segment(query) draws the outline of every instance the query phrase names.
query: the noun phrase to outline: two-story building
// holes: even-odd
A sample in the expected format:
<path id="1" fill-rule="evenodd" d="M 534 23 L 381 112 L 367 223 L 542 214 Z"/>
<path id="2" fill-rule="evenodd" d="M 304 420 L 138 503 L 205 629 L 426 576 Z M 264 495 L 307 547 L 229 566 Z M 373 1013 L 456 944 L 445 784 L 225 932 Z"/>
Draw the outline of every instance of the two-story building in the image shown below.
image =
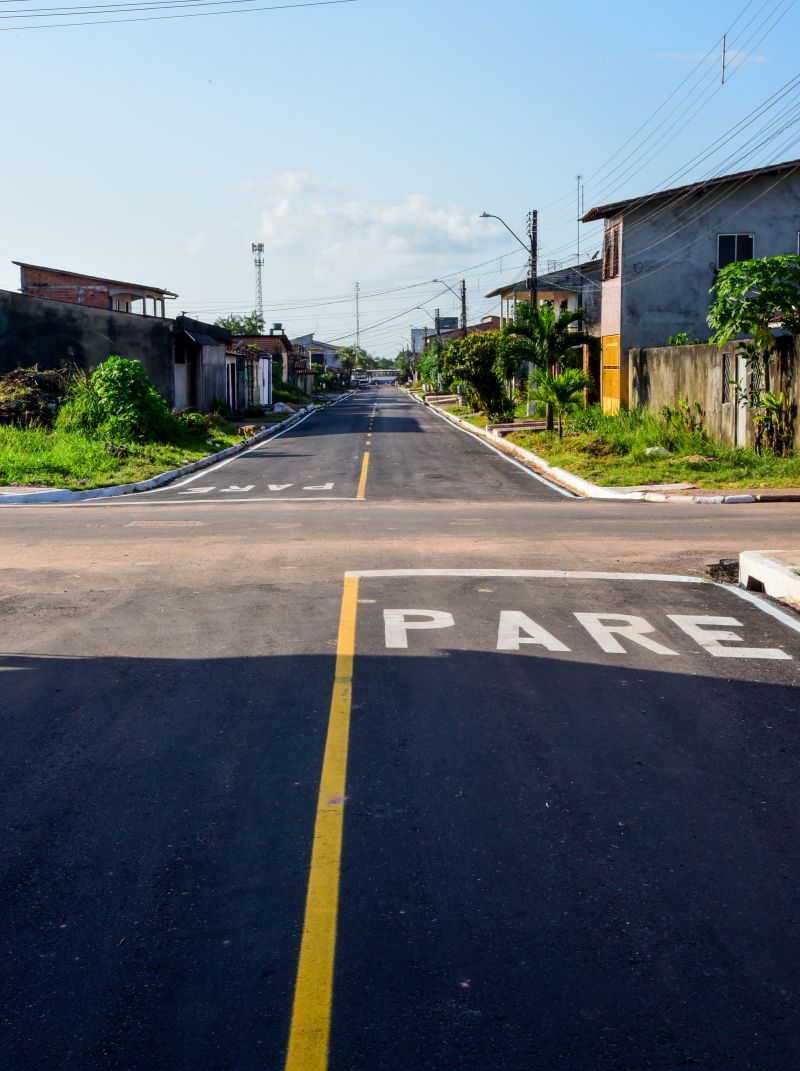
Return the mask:
<path id="1" fill-rule="evenodd" d="M 733 261 L 800 252 L 800 160 L 793 160 L 697 182 L 593 208 L 583 217 L 583 223 L 604 220 L 604 238 L 601 269 L 601 398 L 604 409 L 611 412 L 628 403 L 628 352 L 633 348 L 663 347 L 670 336 L 685 332 L 692 338 L 709 339 L 707 318 L 717 271 Z"/>

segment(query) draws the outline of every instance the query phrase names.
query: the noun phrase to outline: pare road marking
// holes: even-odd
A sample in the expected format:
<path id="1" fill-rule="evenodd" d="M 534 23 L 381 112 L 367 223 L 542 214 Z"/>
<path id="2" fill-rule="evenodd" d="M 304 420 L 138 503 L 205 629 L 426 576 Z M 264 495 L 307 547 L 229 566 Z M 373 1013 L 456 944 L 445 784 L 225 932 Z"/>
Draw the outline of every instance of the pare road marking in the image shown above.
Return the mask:
<path id="1" fill-rule="evenodd" d="M 334 482 L 329 482 L 322 485 L 309 485 L 302 488 L 303 490 L 312 491 L 331 491 L 334 487 Z"/>
<path id="2" fill-rule="evenodd" d="M 181 495 L 187 495 L 206 494 L 216 489 L 212 486 L 209 487 L 195 488 L 185 491 L 177 492 Z"/>
<path id="3" fill-rule="evenodd" d="M 274 484 L 270 483 L 268 486 L 268 490 L 273 491 L 281 491 L 289 488 L 293 486 L 293 483 L 281 484 Z"/>
<path id="4" fill-rule="evenodd" d="M 780 648 L 764 647 L 730 646 L 743 643 L 743 637 L 730 629 L 742 629 L 746 626 L 736 618 L 704 615 L 665 614 L 666 618 L 703 651 L 715 658 L 771 660 L 791 660 L 792 656 Z M 576 612 L 572 614 L 604 653 L 627 655 L 637 646 L 661 657 L 680 656 L 680 652 L 653 639 L 656 628 L 642 616 L 616 613 Z M 519 651 L 524 646 L 541 647 L 550 652 L 571 652 L 571 648 L 525 613 L 518 610 L 500 610 L 496 633 L 496 651 Z M 409 632 L 456 628 L 455 617 L 451 612 L 438 609 L 388 608 L 383 611 L 385 648 L 390 649 L 409 649 Z"/>
<path id="5" fill-rule="evenodd" d="M 253 490 L 255 485 L 248 485 L 242 486 L 232 485 L 228 487 L 221 489 L 221 493 L 245 493 Z"/>

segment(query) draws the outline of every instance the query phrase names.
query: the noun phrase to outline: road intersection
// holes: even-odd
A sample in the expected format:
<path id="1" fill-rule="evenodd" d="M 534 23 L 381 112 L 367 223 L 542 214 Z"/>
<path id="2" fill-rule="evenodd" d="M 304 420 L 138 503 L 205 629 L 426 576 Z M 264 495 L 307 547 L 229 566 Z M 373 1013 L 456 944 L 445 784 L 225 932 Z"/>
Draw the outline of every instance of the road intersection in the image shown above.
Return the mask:
<path id="1" fill-rule="evenodd" d="M 2 762 L 5 1050 L 24 1068 L 283 1068 L 293 1071 L 579 1068 L 794 1068 L 800 1046 L 800 942 L 796 922 L 798 787 L 798 618 L 766 601 L 704 580 L 702 565 L 748 545 L 773 543 L 795 524 L 791 506 L 691 507 L 586 502 L 565 496 L 390 388 L 359 394 L 220 466 L 150 494 L 65 506 L 13 507 L 0 513 L 4 554 L 0 674 L 5 746 Z"/>

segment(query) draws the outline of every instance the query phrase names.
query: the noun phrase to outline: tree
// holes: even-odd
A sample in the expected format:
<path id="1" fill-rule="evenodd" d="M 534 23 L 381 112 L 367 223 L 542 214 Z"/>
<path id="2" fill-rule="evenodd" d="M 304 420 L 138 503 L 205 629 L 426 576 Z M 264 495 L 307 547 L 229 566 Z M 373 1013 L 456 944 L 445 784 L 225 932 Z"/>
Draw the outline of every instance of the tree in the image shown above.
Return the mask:
<path id="1" fill-rule="evenodd" d="M 759 453 L 764 442 L 779 455 L 789 450 L 790 437 L 783 393 L 770 393 L 770 360 L 776 347 L 773 324 L 793 334 L 800 332 L 800 255 L 786 254 L 773 257 L 734 262 L 721 270 L 710 292 L 715 295 L 710 308 L 707 322 L 715 331 L 712 339 L 720 348 L 740 335 L 751 335 L 751 341 L 739 340 L 738 350 L 745 357 L 751 376 L 749 385 L 736 384 L 741 403 L 751 410 L 756 432 L 756 449 Z"/>
<path id="2" fill-rule="evenodd" d="M 497 331 L 486 331 L 454 339 L 440 356 L 442 373 L 450 379 L 462 383 L 464 393 L 469 404 L 486 412 L 490 419 L 501 419 L 508 416 L 512 409 L 512 403 L 505 390 L 503 361 L 501 357 L 501 333 Z"/>
<path id="3" fill-rule="evenodd" d="M 441 372 L 440 355 L 440 348 L 434 343 L 428 349 L 423 352 L 418 363 L 418 369 L 421 382 L 433 386 L 437 386 L 439 373 Z"/>
<path id="4" fill-rule="evenodd" d="M 415 355 L 410 349 L 404 349 L 399 351 L 393 363 L 394 367 L 399 371 L 402 379 L 410 379 L 413 374 L 415 363 Z"/>
<path id="5" fill-rule="evenodd" d="M 774 348 L 774 337 L 770 325 L 778 321 L 784 329 L 793 334 L 800 332 L 800 256 L 792 254 L 731 263 L 721 270 L 711 291 L 715 296 L 710 308 L 707 323 L 716 331 L 711 340 L 721 347 L 741 334 L 751 335 L 761 352 L 771 352 Z"/>
<path id="6" fill-rule="evenodd" d="M 583 391 L 592 385 L 592 378 L 582 370 L 574 368 L 565 368 L 555 377 L 549 370 L 539 373 L 537 384 L 531 395 L 532 399 L 538 403 L 550 407 L 557 417 L 559 440 L 563 435 L 563 418 L 583 403 Z"/>
<path id="7" fill-rule="evenodd" d="M 590 335 L 573 326 L 586 318 L 582 310 L 562 310 L 557 314 L 551 302 L 534 309 L 529 302 L 519 302 L 515 308 L 514 319 L 502 328 L 502 346 L 503 362 L 506 368 L 516 368 L 523 359 L 529 361 L 537 370 L 537 380 L 545 373 L 553 374 L 556 365 L 569 366 L 576 363 L 580 347 L 590 341 Z M 547 405 L 547 429 L 553 430 L 553 409 Z"/>
<path id="8" fill-rule="evenodd" d="M 259 335 L 264 333 L 265 322 L 263 315 L 255 311 L 245 315 L 239 315 L 232 313 L 225 317 L 220 317 L 214 322 L 219 326 L 231 331 L 235 335 Z"/>
<path id="9" fill-rule="evenodd" d="M 368 353 L 364 349 L 359 346 L 353 345 L 338 347 L 337 356 L 343 367 L 352 372 L 355 368 L 367 368 L 371 366 L 372 359 Z"/>

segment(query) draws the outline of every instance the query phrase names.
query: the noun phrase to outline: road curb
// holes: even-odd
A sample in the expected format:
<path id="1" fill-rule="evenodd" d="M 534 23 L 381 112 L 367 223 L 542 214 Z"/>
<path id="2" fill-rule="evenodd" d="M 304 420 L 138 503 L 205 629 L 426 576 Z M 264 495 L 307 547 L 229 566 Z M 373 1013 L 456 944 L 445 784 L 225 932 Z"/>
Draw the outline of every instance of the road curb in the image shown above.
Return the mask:
<path id="1" fill-rule="evenodd" d="M 739 583 L 746 590 L 763 592 L 769 596 L 778 599 L 786 599 L 800 606 L 800 575 L 797 571 L 800 567 L 800 553 L 775 550 L 743 551 L 739 556 Z"/>
<path id="2" fill-rule="evenodd" d="M 706 505 L 747 504 L 778 502 L 800 502 L 800 494 L 722 494 L 716 495 L 670 494 L 652 491 L 622 492 L 599 486 L 566 470 L 551 465 L 543 458 L 528 449 L 509 442 L 500 436 L 491 435 L 460 417 L 446 412 L 418 398 L 411 392 L 406 392 L 420 404 L 432 409 L 448 420 L 486 442 L 527 463 L 554 482 L 572 491 L 581 497 L 601 500 L 634 501 Z"/>
<path id="3" fill-rule="evenodd" d="M 276 432 L 287 429 L 311 412 L 335 405 L 351 396 L 350 392 L 333 401 L 304 407 L 282 421 L 262 430 L 254 436 L 217 453 L 208 455 L 195 462 L 136 483 L 117 485 L 80 491 L 60 489 L 4 495 L 0 492 L 0 506 L 30 504 L 54 504 L 73 503 L 93 499 L 117 497 L 153 490 L 180 477 L 203 469 L 242 452 L 272 437 Z"/>

